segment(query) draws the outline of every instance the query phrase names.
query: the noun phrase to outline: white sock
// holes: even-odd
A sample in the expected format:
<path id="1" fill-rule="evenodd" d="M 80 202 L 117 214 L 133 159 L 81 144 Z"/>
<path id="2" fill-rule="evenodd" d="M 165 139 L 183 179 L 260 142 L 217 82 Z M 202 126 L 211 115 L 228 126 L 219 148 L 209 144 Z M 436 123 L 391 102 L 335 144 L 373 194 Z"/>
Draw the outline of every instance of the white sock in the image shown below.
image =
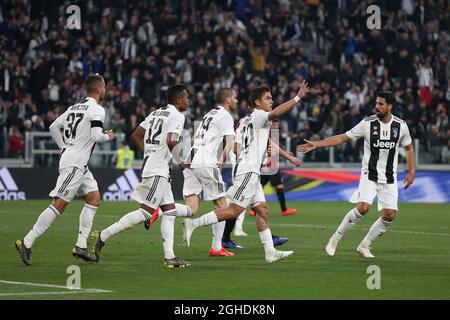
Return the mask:
<path id="1" fill-rule="evenodd" d="M 265 251 L 265 255 L 267 256 L 277 250 L 274 248 L 272 236 L 270 229 L 270 228 L 265 229 L 267 230 L 261 231 L 259 232 L 260 238 L 262 242 Z"/>
<path id="2" fill-rule="evenodd" d="M 79 230 L 78 237 L 76 245 L 80 248 L 86 248 L 87 246 L 87 239 L 91 230 L 93 222 L 94 217 L 98 208 L 94 206 L 87 204 L 86 203 L 81 212 L 79 222 Z"/>
<path id="3" fill-rule="evenodd" d="M 381 217 L 375 221 L 369 230 L 367 234 L 361 243 L 361 246 L 368 247 L 372 244 L 371 243 L 377 239 L 386 232 L 387 228 L 390 226 L 391 222 L 383 220 Z"/>
<path id="4" fill-rule="evenodd" d="M 142 223 L 151 218 L 151 215 L 145 210 L 141 208 L 139 209 L 128 213 L 124 216 L 117 222 L 105 229 L 101 231 L 100 237 L 102 241 L 106 241 L 112 236 L 130 228 L 138 224 Z"/>
<path id="5" fill-rule="evenodd" d="M 246 210 L 245 210 L 237 217 L 235 227 L 235 232 L 238 231 L 243 231 L 243 224 L 246 212 Z"/>
<path id="6" fill-rule="evenodd" d="M 225 227 L 226 221 L 222 221 L 212 225 L 213 234 L 212 245 L 213 250 L 217 251 L 221 249 L 222 247 L 222 239 Z"/>
<path id="7" fill-rule="evenodd" d="M 26 248 L 31 248 L 37 238 L 41 236 L 50 226 L 53 222 L 60 214 L 54 206 L 51 205 L 43 211 L 38 218 L 34 226 L 24 238 L 24 244 Z"/>
<path id="8" fill-rule="evenodd" d="M 192 212 L 190 207 L 186 205 L 175 203 L 176 211 L 176 216 L 181 217 L 190 217 L 192 216 Z"/>
<path id="9" fill-rule="evenodd" d="M 162 216 L 171 216 L 176 217 L 177 215 L 177 210 L 175 209 L 171 209 L 173 210 L 162 211 L 161 209 L 162 213 Z"/>
<path id="10" fill-rule="evenodd" d="M 195 228 L 206 226 L 214 224 L 218 222 L 218 219 L 216 214 L 215 211 L 212 211 L 208 213 L 201 216 L 201 217 L 194 219 L 192 219 L 192 226 Z"/>
<path id="11" fill-rule="evenodd" d="M 333 236 L 334 236 L 335 239 L 339 241 L 345 233 L 346 232 L 358 221 L 363 217 L 358 211 L 355 207 L 346 214 L 338 228 Z"/>
<path id="12" fill-rule="evenodd" d="M 162 239 L 164 254 L 165 259 L 170 259 L 175 258 L 174 249 L 173 251 L 174 237 L 174 226 L 176 217 L 174 216 L 163 214 L 163 216 L 161 220 L 160 231 L 161 231 Z"/>

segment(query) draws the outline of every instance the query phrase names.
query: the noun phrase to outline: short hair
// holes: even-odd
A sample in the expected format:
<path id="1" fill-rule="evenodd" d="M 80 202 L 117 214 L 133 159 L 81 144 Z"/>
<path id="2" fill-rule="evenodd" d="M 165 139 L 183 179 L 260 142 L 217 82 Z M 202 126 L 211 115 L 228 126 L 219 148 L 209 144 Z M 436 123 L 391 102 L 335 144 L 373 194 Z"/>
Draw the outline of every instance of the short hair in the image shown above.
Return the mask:
<path id="1" fill-rule="evenodd" d="M 167 102 L 171 104 L 177 103 L 176 102 L 176 100 L 180 97 L 184 90 L 187 90 L 185 86 L 181 84 L 176 84 L 167 88 L 166 94 Z"/>
<path id="2" fill-rule="evenodd" d="M 376 97 L 384 98 L 387 103 L 388 104 L 392 104 L 390 105 L 395 106 L 396 100 L 395 95 L 390 91 L 379 91 L 376 95 Z"/>
<path id="3" fill-rule="evenodd" d="M 85 80 L 85 85 L 87 94 L 93 93 L 104 80 L 102 76 L 98 74 L 89 74 Z"/>
<path id="4" fill-rule="evenodd" d="M 231 98 L 233 94 L 233 89 L 232 89 L 228 87 L 221 87 L 216 94 L 216 102 L 219 103 L 223 103 L 225 102 L 227 98 Z"/>
<path id="5" fill-rule="evenodd" d="M 261 85 L 257 87 L 250 91 L 249 98 L 248 102 L 251 108 L 255 108 L 256 106 L 255 102 L 256 100 L 260 100 L 264 94 L 264 93 L 269 92 L 270 92 L 270 89 L 268 85 Z"/>

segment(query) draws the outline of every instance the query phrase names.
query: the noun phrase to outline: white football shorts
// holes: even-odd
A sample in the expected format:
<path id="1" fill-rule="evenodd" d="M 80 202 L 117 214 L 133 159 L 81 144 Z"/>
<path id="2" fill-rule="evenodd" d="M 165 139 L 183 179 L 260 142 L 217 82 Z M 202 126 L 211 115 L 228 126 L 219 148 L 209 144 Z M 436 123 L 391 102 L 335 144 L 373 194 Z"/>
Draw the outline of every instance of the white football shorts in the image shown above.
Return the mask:
<path id="1" fill-rule="evenodd" d="M 246 208 L 250 205 L 252 208 L 257 206 L 261 203 L 266 202 L 262 186 L 260 182 L 260 176 L 252 171 L 248 173 L 235 176 L 233 180 L 233 186 L 230 187 L 227 192 L 227 196 L 229 201 L 241 207 Z"/>
<path id="2" fill-rule="evenodd" d="M 398 189 L 396 179 L 393 184 L 381 183 L 377 183 L 368 179 L 368 175 L 365 173 L 361 175 L 358 189 L 355 191 L 349 200 L 352 203 L 364 202 L 372 205 L 373 201 L 376 196 L 378 197 L 378 211 L 386 209 L 398 210 Z"/>
<path id="3" fill-rule="evenodd" d="M 160 176 L 152 176 L 147 178 L 142 178 L 141 182 L 132 193 L 131 198 L 141 204 L 144 204 L 154 209 L 167 204 L 174 204 L 174 199 L 170 183 L 166 177 Z"/>
<path id="4" fill-rule="evenodd" d="M 71 202 L 75 196 L 83 196 L 90 192 L 99 191 L 97 183 L 92 174 L 88 168 L 84 169 L 76 167 L 67 167 L 59 170 L 59 175 L 57 181 L 56 186 L 49 194 L 50 197 L 58 197 L 67 202 Z"/>
<path id="5" fill-rule="evenodd" d="M 183 194 L 184 198 L 191 195 L 200 195 L 201 192 L 203 192 L 203 199 L 207 201 L 217 200 L 222 197 L 226 197 L 225 187 L 220 170 L 218 168 L 206 167 L 200 168 L 192 168 L 194 169 L 187 168 L 183 171 L 184 181 L 183 190 Z"/>

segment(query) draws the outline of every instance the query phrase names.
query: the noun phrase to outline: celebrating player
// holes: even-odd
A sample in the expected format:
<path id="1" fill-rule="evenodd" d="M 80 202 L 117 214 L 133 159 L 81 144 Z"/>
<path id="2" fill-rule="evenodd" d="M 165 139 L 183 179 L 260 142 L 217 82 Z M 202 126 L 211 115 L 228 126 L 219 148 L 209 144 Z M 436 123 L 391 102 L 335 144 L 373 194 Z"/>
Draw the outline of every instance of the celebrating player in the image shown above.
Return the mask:
<path id="1" fill-rule="evenodd" d="M 265 261 L 274 262 L 293 254 L 293 251 L 278 251 L 273 247 L 272 235 L 268 223 L 268 208 L 260 182 L 260 169 L 266 155 L 267 147 L 269 141 L 270 121 L 279 117 L 287 112 L 306 95 L 309 90 L 307 83 L 303 81 L 296 96 L 278 107 L 272 111 L 273 100 L 269 88 L 265 85 L 257 87 L 251 91 L 249 99 L 250 106 L 254 108 L 253 112 L 246 118 L 242 125 L 242 148 L 234 170 L 234 185 L 226 192 L 231 203 L 225 208 L 216 209 L 196 219 L 184 219 L 183 224 L 184 238 L 189 246 L 193 230 L 201 226 L 205 226 L 229 219 L 236 218 L 250 204 L 256 211 L 256 224 L 265 252 Z"/>
<path id="2" fill-rule="evenodd" d="M 234 235 L 239 236 L 244 236 L 248 235 L 243 230 L 243 222 L 245 211 L 244 211 L 235 219 L 230 219 L 226 221 L 223 239 L 223 248 L 238 249 L 244 248 L 240 245 L 235 243 L 231 238 L 231 232 L 236 223 Z M 296 158 L 287 152 L 281 149 L 272 141 L 271 141 L 268 148 L 268 154 L 270 153 L 279 155 L 285 158 L 297 166 L 301 165 L 301 160 Z M 234 151 L 238 158 L 242 147 L 242 125 L 246 119 L 246 117 L 241 119 L 237 127 L 235 140 Z M 282 245 L 288 241 L 288 238 L 280 237 L 272 234 L 273 243 L 275 247 Z M 261 175 L 260 181 L 263 188 L 264 186 L 264 181 L 268 181 L 268 177 L 272 177 L 274 175 Z M 269 169 L 273 163 L 269 160 L 262 168 Z M 273 120 L 271 124 L 271 129 L 278 129 L 277 124 L 273 124 L 278 120 Z M 252 216 L 256 215 L 255 214 L 254 210 L 250 210 Z M 277 175 L 279 175 L 279 171 L 277 171 Z"/>
<path id="3" fill-rule="evenodd" d="M 89 262 L 95 261 L 96 257 L 87 251 L 87 238 L 90 232 L 95 214 L 100 203 L 100 195 L 97 183 L 87 165 L 96 142 L 105 142 L 114 139 L 114 133 L 110 130 L 103 134 L 103 124 L 105 116 L 105 111 L 99 103 L 105 96 L 105 83 L 102 76 L 96 74 L 87 76 L 85 83 L 87 98 L 82 102 L 69 107 L 66 111 L 54 121 L 50 127 L 52 137 L 60 149 L 59 174 L 55 188 L 49 194 L 53 199 L 51 205 L 42 212 L 32 229 L 22 240 L 17 240 L 15 244 L 23 262 L 27 266 L 31 265 L 31 248 L 37 238 L 41 236 L 64 211 L 69 202 L 78 194 L 86 203 L 80 214 L 78 239 L 72 253 L 76 257 Z"/>
<path id="4" fill-rule="evenodd" d="M 230 88 L 220 88 L 216 95 L 216 101 L 219 105 L 210 111 L 204 116 L 201 124 L 198 128 L 194 137 L 194 142 L 191 154 L 192 160 L 190 167 L 183 170 L 184 180 L 183 193 L 187 204 L 191 209 L 194 215 L 197 212 L 199 204 L 199 195 L 203 190 L 203 199 L 209 201 L 213 201 L 216 208 L 225 208 L 227 205 L 225 187 L 221 174 L 221 169 L 227 158 L 229 152 L 233 148 L 234 138 L 234 123 L 231 113 L 235 111 L 238 102 L 236 92 Z M 234 253 L 228 252 L 222 245 L 222 238 L 225 226 L 225 220 L 212 225 L 213 233 L 212 247 L 209 252 L 210 256 L 234 256 Z M 223 141 L 226 141 L 225 146 L 223 146 Z"/>
<path id="5" fill-rule="evenodd" d="M 362 171 L 359 186 L 350 199 L 351 203 L 357 203 L 356 207 L 349 211 L 345 216 L 334 235 L 332 235 L 326 247 L 327 254 L 333 257 L 337 246 L 343 235 L 360 219 L 369 212 L 374 198 L 378 196 L 378 209 L 381 213 L 381 217 L 372 225 L 367 234 L 357 248 L 357 252 L 367 258 L 373 258 L 370 248 L 371 243 L 383 235 L 394 219 L 397 211 L 398 194 L 397 181 L 398 149 L 399 145 L 406 147 L 406 156 L 409 167 L 409 172 L 404 182 L 406 190 L 413 182 L 415 174 L 414 152 L 407 123 L 390 113 L 395 104 L 395 97 L 389 90 L 376 94 L 375 115 L 362 120 L 359 124 L 344 134 L 336 135 L 323 140 L 311 142 L 305 139 L 306 143 L 298 146 L 299 151 L 306 153 L 318 148 L 330 147 L 339 145 L 350 140 L 355 141 L 360 138 L 364 138 L 364 156 L 362 162 Z"/>
<path id="6" fill-rule="evenodd" d="M 144 153 L 144 159 L 141 183 L 137 186 L 132 195 L 133 199 L 140 203 L 140 209 L 128 213 L 117 222 L 102 231 L 94 233 L 95 243 L 95 254 L 99 260 L 101 250 L 107 240 L 112 236 L 143 222 L 147 230 L 158 216 L 157 208 L 161 207 L 162 213 L 161 230 L 165 260 L 163 265 L 168 268 L 180 268 L 189 267 L 190 263 L 175 256 L 173 248 L 174 238 L 174 225 L 176 216 L 190 216 L 191 212 L 189 207 L 179 204 L 175 205 L 170 183 L 169 163 L 173 155 L 178 153 L 172 152 L 179 141 L 179 137 L 183 129 L 185 118 L 181 112 L 185 111 L 189 105 L 189 96 L 185 86 L 178 84 L 167 88 L 167 97 L 168 105 L 152 112 L 132 134 L 132 139 L 140 151 Z"/>

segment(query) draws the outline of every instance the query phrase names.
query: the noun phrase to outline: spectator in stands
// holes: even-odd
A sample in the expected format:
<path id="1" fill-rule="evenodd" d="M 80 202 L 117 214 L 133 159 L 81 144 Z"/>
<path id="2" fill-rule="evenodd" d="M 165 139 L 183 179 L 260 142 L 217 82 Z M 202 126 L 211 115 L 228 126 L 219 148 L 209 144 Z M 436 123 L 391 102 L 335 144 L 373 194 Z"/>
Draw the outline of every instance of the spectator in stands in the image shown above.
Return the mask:
<path id="1" fill-rule="evenodd" d="M 248 48 L 249 50 L 249 54 L 252 60 L 252 69 L 255 73 L 260 74 L 264 72 L 266 67 L 266 60 L 270 50 L 267 42 L 264 43 L 264 47 L 263 48 L 259 47 L 255 48 L 252 40 L 251 39 Z"/>
<path id="2" fill-rule="evenodd" d="M 8 140 L 9 146 L 9 152 L 8 156 L 12 158 L 22 158 L 24 157 L 25 147 L 25 143 L 23 134 L 22 134 L 17 126 L 14 125 L 10 127 Z"/>
<path id="3" fill-rule="evenodd" d="M 373 112 L 374 96 L 377 90 L 394 90 L 397 100 L 396 112 L 403 113 L 414 135 L 423 145 L 431 134 L 433 139 L 445 139 L 442 130 L 431 130 L 430 125 L 450 115 L 450 9 L 446 0 L 422 1 L 416 4 L 409 0 L 397 5 L 387 1 L 379 3 L 385 22 L 382 30 L 368 31 L 363 17 L 370 1 L 278 1 L 232 1 L 218 4 L 213 1 L 196 1 L 189 5 L 179 1 L 98 2 L 91 8 L 88 2 L 80 2 L 81 12 L 91 12 L 83 17 L 82 31 L 64 30 L 66 1 L 56 0 L 43 11 L 34 9 L 33 1 L 0 1 L 0 96 L 3 100 L 0 115 L 0 130 L 5 127 L 7 134 L 13 126 L 22 128 L 24 119 L 33 121 L 32 129 L 46 127 L 67 107 L 85 97 L 81 84 L 85 73 L 96 72 L 103 73 L 110 96 L 103 102 L 109 121 L 120 127 L 126 138 L 130 136 L 131 126 L 125 126 L 165 103 L 162 98 L 164 90 L 176 81 L 190 84 L 194 108 L 187 116 L 186 125 L 200 119 L 213 104 L 215 92 L 220 85 L 237 86 L 241 103 L 239 115 L 247 113 L 245 103 L 249 89 L 263 82 L 270 84 L 275 98 L 283 98 L 289 84 L 306 79 L 314 92 L 300 107 L 293 109 L 291 115 L 280 120 L 288 122 L 293 139 L 301 139 L 306 131 L 327 135 Z M 443 104 L 446 113 L 438 114 L 438 105 Z M 340 113 L 332 110 L 337 103 L 340 107 Z M 355 153 L 352 161 L 359 162 Z M 442 155 L 439 161 L 446 161 Z"/>

